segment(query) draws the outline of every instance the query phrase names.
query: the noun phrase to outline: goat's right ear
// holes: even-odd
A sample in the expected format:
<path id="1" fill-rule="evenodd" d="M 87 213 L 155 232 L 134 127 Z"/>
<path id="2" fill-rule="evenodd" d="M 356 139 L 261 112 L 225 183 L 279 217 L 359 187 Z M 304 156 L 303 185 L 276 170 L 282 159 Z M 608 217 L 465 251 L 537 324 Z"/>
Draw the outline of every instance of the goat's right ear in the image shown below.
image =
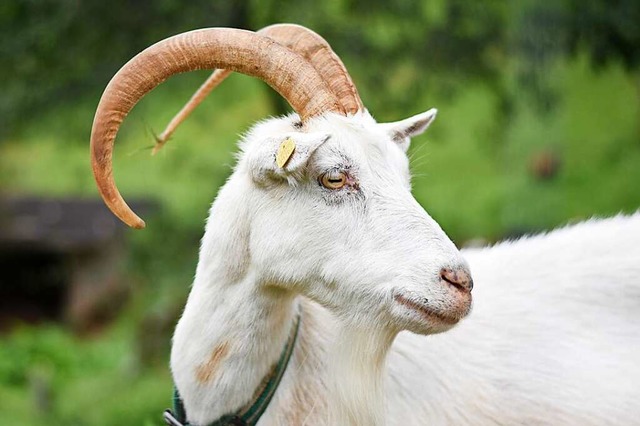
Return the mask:
<path id="1" fill-rule="evenodd" d="M 251 176 L 256 183 L 264 184 L 271 180 L 281 180 L 285 179 L 291 182 L 302 178 L 304 170 L 312 154 L 325 142 L 331 137 L 328 133 L 293 133 L 279 137 L 268 138 L 255 144 L 249 155 L 249 165 Z"/>

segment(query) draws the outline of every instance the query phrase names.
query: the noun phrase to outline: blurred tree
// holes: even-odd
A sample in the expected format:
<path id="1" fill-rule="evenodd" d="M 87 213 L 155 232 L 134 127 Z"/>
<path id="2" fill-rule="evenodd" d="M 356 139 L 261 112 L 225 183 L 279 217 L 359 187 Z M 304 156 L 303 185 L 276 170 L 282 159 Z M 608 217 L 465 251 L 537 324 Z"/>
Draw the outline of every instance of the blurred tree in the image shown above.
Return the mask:
<path id="1" fill-rule="evenodd" d="M 336 0 L 321 2 L 283 0 L 253 0 L 249 20 L 252 27 L 259 28 L 274 22 L 282 21 L 283 10 L 286 10 L 287 21 L 297 22 L 308 26 L 324 36 L 345 61 L 353 74 L 366 104 L 373 111 L 383 111 L 391 117 L 408 113 L 427 90 L 453 91 L 453 81 L 458 77 L 487 79 L 496 82 L 501 65 L 507 4 L 496 0 L 479 3 L 470 3 L 463 0 L 404 1 L 390 2 L 379 0 Z M 359 56 L 369 59 L 349 62 Z M 375 90 L 376 96 L 367 96 Z"/>
<path id="2" fill-rule="evenodd" d="M 636 68 L 640 63 L 640 2 L 636 0 L 570 0 L 570 11 L 568 15 L 569 33 L 568 44 L 573 54 L 583 46 L 588 49 L 595 64 L 602 65 L 611 60 L 619 60 L 628 68 Z"/>
<path id="3" fill-rule="evenodd" d="M 0 2 L 0 61 L 4 66 L 0 68 L 0 132 L 9 130 L 28 112 L 31 117 L 35 109 L 54 106 L 51 104 L 71 100 L 83 92 L 98 97 L 96 93 L 127 59 L 151 44 L 169 35 L 201 27 L 216 26 L 245 27 L 247 10 L 244 2 L 214 2 L 202 0 L 183 2 L 174 0 L 144 1 L 127 0 L 116 2 L 64 0 L 10 0 Z"/>
<path id="4" fill-rule="evenodd" d="M 72 99 L 83 93 L 93 96 L 125 61 L 143 48 L 168 35 L 200 27 L 227 26 L 257 29 L 276 22 L 295 22 L 308 26 L 323 35 L 341 55 L 354 75 L 366 104 L 375 112 L 380 111 L 389 118 L 410 113 L 425 92 L 451 95 L 465 87 L 459 81 L 481 79 L 500 95 L 505 106 L 510 105 L 501 76 L 509 61 L 519 60 L 517 78 L 526 87 L 531 87 L 542 106 L 554 100 L 552 94 L 539 84 L 539 70 L 550 59 L 560 54 L 574 54 L 584 48 L 590 52 L 595 64 L 602 64 L 610 60 L 620 60 L 628 67 L 637 67 L 640 57 L 640 5 L 637 0 L 560 0 L 553 2 L 488 0 L 481 2 L 458 0 L 402 0 L 391 2 L 380 0 L 326 0 L 322 2 L 307 0 L 250 0 L 246 2 L 213 2 L 206 0 L 183 2 L 177 0 L 108 2 L 68 0 L 7 0 L 0 3 L 0 62 L 5 65 L 0 68 L 0 132 L 10 130 L 20 118 L 40 107 Z M 287 107 L 274 95 L 279 112 Z M 354 60 L 358 55 L 370 60 Z"/>
<path id="5" fill-rule="evenodd" d="M 549 89 L 541 84 L 541 70 L 548 66 L 549 62 L 561 56 L 574 56 L 586 50 L 594 66 L 601 67 L 612 61 L 620 62 L 628 69 L 636 69 L 640 62 L 640 3 L 636 0 L 565 0 L 553 2 L 542 2 L 531 0 L 523 0 L 514 11 L 514 18 L 510 26 L 511 52 L 520 60 L 517 73 L 520 86 L 529 90 L 538 101 L 539 105 L 547 110 L 554 97 Z"/>

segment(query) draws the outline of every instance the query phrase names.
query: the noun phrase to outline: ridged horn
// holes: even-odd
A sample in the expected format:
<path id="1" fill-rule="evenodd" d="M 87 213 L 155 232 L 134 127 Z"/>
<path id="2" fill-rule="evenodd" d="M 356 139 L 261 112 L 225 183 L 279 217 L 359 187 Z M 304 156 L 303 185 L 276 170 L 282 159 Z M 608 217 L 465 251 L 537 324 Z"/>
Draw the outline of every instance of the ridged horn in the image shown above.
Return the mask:
<path id="1" fill-rule="evenodd" d="M 308 28 L 294 24 L 275 24 L 262 29 L 258 33 L 266 36 L 287 47 L 307 59 L 319 73 L 336 96 L 346 112 L 352 114 L 365 109 L 356 88 L 345 66 L 326 40 L 318 34 Z"/>
<path id="2" fill-rule="evenodd" d="M 335 95 L 347 113 L 354 113 L 365 109 L 356 88 L 345 66 L 326 40 L 312 30 L 296 24 L 276 24 L 261 29 L 256 33 L 270 38 L 304 57 L 320 74 Z M 183 107 L 173 118 L 162 133 L 157 138 L 156 145 L 151 153 L 154 154 L 163 147 L 176 129 L 209 94 L 214 89 L 230 75 L 231 71 L 226 69 L 217 69 L 211 75 L 200 87 Z"/>
<path id="3" fill-rule="evenodd" d="M 120 126 L 125 117 L 142 97 L 169 77 L 178 73 L 202 69 L 227 69 L 260 78 L 272 87 L 288 101 L 303 121 L 330 111 L 342 114 L 346 112 L 320 75 L 303 57 L 268 38 L 250 31 L 222 28 L 212 28 L 187 32 L 160 41 L 137 55 L 121 68 L 108 84 L 100 100 L 94 119 L 91 136 L 91 156 L 94 175 L 101 196 L 112 212 L 125 223 L 134 228 L 142 228 L 146 225 L 129 207 L 120 195 L 113 178 L 112 163 L 113 145 Z"/>

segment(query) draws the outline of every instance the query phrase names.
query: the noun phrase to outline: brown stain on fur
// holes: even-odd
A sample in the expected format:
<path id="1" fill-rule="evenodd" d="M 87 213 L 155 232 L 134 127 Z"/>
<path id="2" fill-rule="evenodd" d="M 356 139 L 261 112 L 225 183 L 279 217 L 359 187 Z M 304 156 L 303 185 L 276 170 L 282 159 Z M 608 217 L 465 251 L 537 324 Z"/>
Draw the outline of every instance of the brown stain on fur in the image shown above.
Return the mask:
<path id="1" fill-rule="evenodd" d="M 196 378 L 200 384 L 204 384 L 210 381 L 215 375 L 222 361 L 229 353 L 229 342 L 224 342 L 214 348 L 208 360 L 196 367 Z"/>

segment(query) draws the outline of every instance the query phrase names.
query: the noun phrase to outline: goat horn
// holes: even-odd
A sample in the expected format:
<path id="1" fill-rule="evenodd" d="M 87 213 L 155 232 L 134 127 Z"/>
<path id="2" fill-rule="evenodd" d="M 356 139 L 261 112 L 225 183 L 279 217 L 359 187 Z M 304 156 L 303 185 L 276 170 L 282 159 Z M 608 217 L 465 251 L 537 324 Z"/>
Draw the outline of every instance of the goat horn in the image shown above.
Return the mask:
<path id="1" fill-rule="evenodd" d="M 336 96 L 347 113 L 353 114 L 365 109 L 356 88 L 345 66 L 326 40 L 318 34 L 308 28 L 294 24 L 275 24 L 262 29 L 258 33 L 273 39 L 307 59 L 319 73 Z"/>
<path id="2" fill-rule="evenodd" d="M 354 113 L 365 109 L 356 88 L 345 66 L 326 40 L 312 30 L 296 24 L 275 24 L 261 29 L 256 33 L 270 38 L 282 45 L 287 47 L 307 59 L 323 78 L 344 108 L 346 113 Z M 163 147 L 176 129 L 209 94 L 214 89 L 230 75 L 231 71 L 226 69 L 217 69 L 211 75 L 198 89 L 190 99 L 174 117 L 158 137 L 152 152 L 154 154 Z"/>
<path id="3" fill-rule="evenodd" d="M 285 98 L 304 121 L 330 111 L 346 115 L 344 109 L 316 70 L 301 56 L 268 38 L 249 31 L 235 29 L 211 28 L 182 33 L 159 42 L 138 54 L 120 69 L 108 84 L 100 100 L 94 119 L 91 137 L 91 156 L 94 175 L 101 196 L 112 212 L 125 223 L 134 228 L 142 228 L 146 225 L 129 207 L 120 195 L 113 178 L 112 162 L 113 146 L 119 127 L 128 113 L 145 94 L 174 74 L 201 69 L 227 69 L 257 77 L 265 81 Z"/>

